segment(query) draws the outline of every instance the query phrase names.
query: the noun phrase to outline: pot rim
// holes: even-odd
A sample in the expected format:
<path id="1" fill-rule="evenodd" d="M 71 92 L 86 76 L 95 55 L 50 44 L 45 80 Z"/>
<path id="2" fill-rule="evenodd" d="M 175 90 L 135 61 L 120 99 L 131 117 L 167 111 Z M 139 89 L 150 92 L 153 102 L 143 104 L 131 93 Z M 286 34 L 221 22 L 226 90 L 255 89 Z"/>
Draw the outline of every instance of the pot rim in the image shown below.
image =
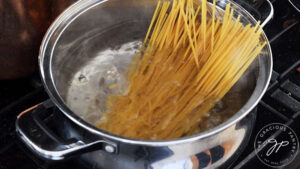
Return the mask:
<path id="1" fill-rule="evenodd" d="M 61 35 L 68 26 L 73 21 L 84 12 L 96 6 L 109 1 L 107 0 L 87 0 L 85 1 L 79 1 L 73 4 L 58 17 L 49 28 L 43 39 L 40 49 L 39 58 L 40 73 L 42 78 L 43 84 L 50 98 L 60 110 L 65 115 L 76 124 L 94 134 L 113 141 L 131 144 L 147 146 L 167 146 L 177 144 L 187 143 L 202 139 L 218 133 L 226 129 L 235 124 L 242 119 L 249 113 L 251 112 L 261 99 L 266 91 L 270 81 L 273 67 L 272 54 L 270 44 L 264 32 L 263 33 L 263 37 L 267 43 L 267 49 L 269 53 L 267 57 L 265 75 L 263 85 L 256 84 L 254 91 L 248 100 L 239 111 L 227 120 L 219 125 L 206 131 L 194 135 L 181 138 L 165 140 L 152 140 L 134 139 L 116 135 L 105 131 L 92 125 L 85 121 L 77 115 L 70 109 L 68 107 L 60 96 L 55 86 L 52 71 L 52 56 L 57 42 Z M 230 3 L 237 7 L 251 19 L 255 23 L 257 22 L 249 12 L 237 4 L 231 1 Z M 258 77 L 258 83 L 261 76 L 261 65 Z"/>

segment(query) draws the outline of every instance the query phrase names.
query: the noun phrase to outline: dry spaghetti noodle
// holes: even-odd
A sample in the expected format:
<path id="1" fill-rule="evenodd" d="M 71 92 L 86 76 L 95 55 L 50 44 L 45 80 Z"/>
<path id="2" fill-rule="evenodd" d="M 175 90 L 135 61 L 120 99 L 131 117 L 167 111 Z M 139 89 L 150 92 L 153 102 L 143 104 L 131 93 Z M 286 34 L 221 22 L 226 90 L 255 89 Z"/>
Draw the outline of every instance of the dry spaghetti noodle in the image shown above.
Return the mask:
<path id="1" fill-rule="evenodd" d="M 201 119 L 230 89 L 237 81 L 264 47 L 265 43 L 261 44 L 259 39 L 262 31 L 258 23 L 254 28 L 249 25 L 245 26 L 240 22 L 240 15 L 235 20 L 233 16 L 234 12 L 229 3 L 222 18 L 216 16 L 216 11 L 215 0 L 213 6 L 209 6 L 205 0 L 201 2 L 190 0 L 173 0 L 172 3 L 169 1 L 158 2 L 154 14 L 144 41 L 140 51 L 132 62 L 128 70 L 128 80 L 130 84 L 128 91 L 121 95 L 110 95 L 107 100 L 108 111 L 104 113 L 102 120 L 98 127 L 118 135 L 134 138 L 147 139 L 167 139 L 176 138 L 196 133 Z M 208 18 L 208 12 L 212 12 L 212 16 Z"/>

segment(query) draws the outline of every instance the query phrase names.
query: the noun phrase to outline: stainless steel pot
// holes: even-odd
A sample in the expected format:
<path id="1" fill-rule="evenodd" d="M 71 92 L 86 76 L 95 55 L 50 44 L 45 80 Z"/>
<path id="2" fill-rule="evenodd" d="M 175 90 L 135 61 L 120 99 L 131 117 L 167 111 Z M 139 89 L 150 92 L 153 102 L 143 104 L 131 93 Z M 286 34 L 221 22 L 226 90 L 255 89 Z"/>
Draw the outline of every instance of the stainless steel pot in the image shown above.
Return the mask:
<path id="1" fill-rule="evenodd" d="M 40 68 L 44 85 L 52 101 L 45 102 L 34 111 L 23 113 L 17 118 L 16 127 L 20 137 L 28 147 L 42 157 L 54 160 L 61 160 L 77 153 L 90 152 L 82 156 L 97 163 L 100 168 L 118 169 L 169 168 L 192 168 L 200 164 L 205 168 L 216 168 L 233 157 L 247 140 L 251 132 L 252 126 L 254 120 L 253 116 L 247 116 L 255 107 L 267 89 L 271 75 L 272 67 L 272 58 L 269 43 L 263 50 L 259 57 L 226 96 L 224 100 L 236 93 L 242 94 L 235 97 L 232 106 L 241 104 L 236 113 L 223 123 L 207 131 L 191 136 L 172 140 L 156 141 L 131 139 L 111 134 L 92 125 L 95 119 L 99 119 L 97 113 L 87 117 L 90 110 L 94 111 L 104 109 L 101 105 L 106 96 L 112 91 L 108 91 L 107 86 L 111 83 L 121 80 L 119 76 L 129 63 L 130 57 L 134 56 L 134 49 L 138 48 L 139 42 L 144 35 L 150 20 L 157 0 L 86 0 L 79 1 L 66 10 L 52 25 L 48 31 L 41 46 L 40 55 Z M 52 102 L 75 124 L 75 129 L 65 131 L 65 135 L 71 135 L 76 139 L 64 144 L 58 144 L 53 135 L 45 132 L 33 114 L 43 114 Z M 242 17 L 242 23 L 256 24 L 256 21 L 250 13 L 238 4 L 232 2 L 233 6 Z M 211 154 L 212 150 L 222 155 L 218 158 L 207 162 L 198 156 Z M 273 9 L 270 2 L 266 1 L 266 9 L 269 13 L 262 25 L 264 26 L 271 18 L 273 14 Z M 229 1 L 219 0 L 217 4 L 219 16 L 223 14 L 223 10 Z M 268 42 L 266 36 L 262 35 L 261 40 Z M 102 100 L 91 100 L 91 98 L 102 98 Z M 86 104 L 96 102 L 92 106 Z M 93 107 L 98 104 L 101 107 Z M 39 134 L 32 134 L 33 131 Z"/>

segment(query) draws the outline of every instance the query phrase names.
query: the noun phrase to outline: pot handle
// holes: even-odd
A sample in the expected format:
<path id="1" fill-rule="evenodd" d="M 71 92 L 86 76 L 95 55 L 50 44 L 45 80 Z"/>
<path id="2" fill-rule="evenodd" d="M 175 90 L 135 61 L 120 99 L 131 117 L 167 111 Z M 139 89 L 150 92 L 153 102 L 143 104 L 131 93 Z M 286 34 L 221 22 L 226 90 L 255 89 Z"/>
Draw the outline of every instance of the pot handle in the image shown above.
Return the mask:
<path id="1" fill-rule="evenodd" d="M 58 120 L 52 118 L 62 113 L 52 110 L 57 109 L 50 100 L 48 100 L 24 111 L 18 115 L 16 122 L 16 130 L 18 135 L 25 144 L 34 152 L 38 154 L 38 155 L 47 159 L 56 160 L 61 160 L 77 154 L 80 154 L 97 150 L 103 150 L 111 154 L 117 153 L 117 145 L 107 140 L 102 140 L 96 137 L 91 133 L 87 133 L 89 132 L 78 127 L 80 126 L 73 124 L 70 120 L 66 120 L 62 122 Z M 49 125 L 55 126 L 63 134 L 59 134 L 58 135 L 59 131 L 53 131 L 48 128 Z M 56 124 L 55 120 L 60 122 Z M 66 126 L 58 126 L 62 124 Z M 54 113 L 58 113 L 55 116 Z M 63 131 L 69 131 L 67 132 L 62 132 Z M 67 125 L 66 123 L 71 123 Z"/>
<path id="2" fill-rule="evenodd" d="M 261 27 L 263 27 L 273 18 L 274 14 L 274 9 L 272 3 L 271 4 L 270 0 L 263 0 L 255 1 L 253 2 L 258 2 L 254 4 L 250 4 L 244 0 L 220 0 L 216 2 L 225 8 L 226 4 L 233 2 L 237 4 L 246 10 L 257 20 L 261 20 Z M 262 11 L 264 12 L 259 12 Z"/>
<path id="3" fill-rule="evenodd" d="M 274 14 L 274 9 L 272 3 L 271 4 L 270 0 L 266 0 L 266 2 L 269 4 L 267 4 L 269 7 L 269 11 L 270 9 L 269 13 L 266 18 L 262 21 L 261 26 L 262 27 L 264 27 L 268 22 L 269 24 L 269 21 L 273 18 Z"/>
<path id="4" fill-rule="evenodd" d="M 295 0 L 289 0 L 290 4 L 295 8 L 297 12 L 300 12 L 300 5 L 299 1 Z"/>

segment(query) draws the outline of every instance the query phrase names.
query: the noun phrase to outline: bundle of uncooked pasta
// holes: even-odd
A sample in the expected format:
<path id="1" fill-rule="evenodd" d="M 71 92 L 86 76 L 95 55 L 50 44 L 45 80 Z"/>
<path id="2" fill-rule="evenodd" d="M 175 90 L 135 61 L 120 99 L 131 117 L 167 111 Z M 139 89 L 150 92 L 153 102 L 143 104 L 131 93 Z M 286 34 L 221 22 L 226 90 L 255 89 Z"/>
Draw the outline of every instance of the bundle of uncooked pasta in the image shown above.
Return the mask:
<path id="1" fill-rule="evenodd" d="M 205 0 L 201 2 L 193 0 L 175 0 L 158 2 L 151 23 L 140 51 L 130 65 L 127 77 L 130 85 L 127 91 L 119 95 L 110 95 L 107 100 L 108 111 L 104 113 L 101 121 L 97 126 L 107 131 L 119 135 L 132 138 L 161 140 L 181 137 L 197 133 L 201 119 L 230 89 L 237 81 L 261 51 L 265 44 L 260 42 L 262 30 L 258 22 L 256 26 L 244 25 L 240 22 L 240 16 L 234 17 L 234 11 L 228 3 L 223 16 L 216 14 L 215 0 L 211 6 Z"/>

